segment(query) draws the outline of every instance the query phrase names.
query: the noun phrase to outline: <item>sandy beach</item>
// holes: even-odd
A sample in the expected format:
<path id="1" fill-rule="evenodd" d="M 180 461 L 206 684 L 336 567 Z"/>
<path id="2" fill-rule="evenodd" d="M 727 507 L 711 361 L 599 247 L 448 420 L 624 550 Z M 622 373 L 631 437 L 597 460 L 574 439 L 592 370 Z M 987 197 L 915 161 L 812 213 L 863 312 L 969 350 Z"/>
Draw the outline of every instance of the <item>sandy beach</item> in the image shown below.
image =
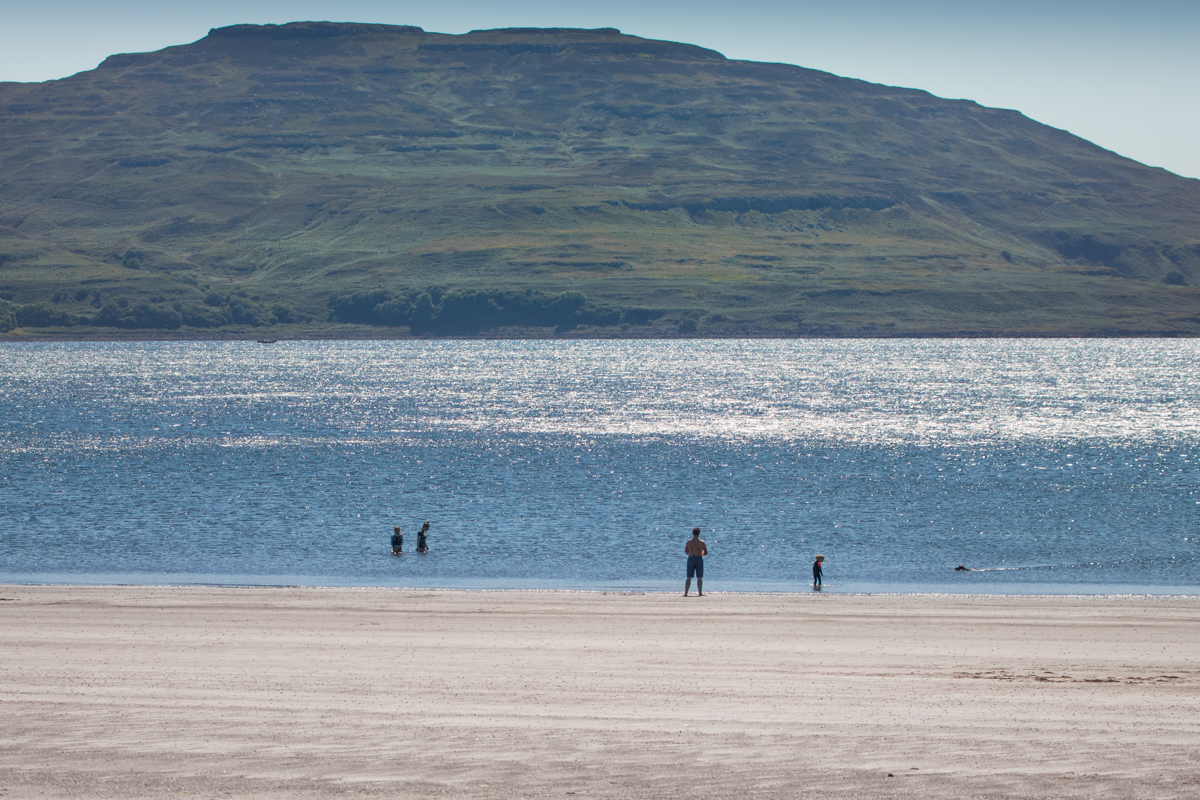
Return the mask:
<path id="1" fill-rule="evenodd" d="M 322 797 L 473 798 L 909 798 L 1194 798 L 1200 795 L 1200 598 L 761 595 L 715 593 L 700 599 L 668 594 L 437 591 L 376 589 L 2 586 L 0 590 L 0 798 Z"/>

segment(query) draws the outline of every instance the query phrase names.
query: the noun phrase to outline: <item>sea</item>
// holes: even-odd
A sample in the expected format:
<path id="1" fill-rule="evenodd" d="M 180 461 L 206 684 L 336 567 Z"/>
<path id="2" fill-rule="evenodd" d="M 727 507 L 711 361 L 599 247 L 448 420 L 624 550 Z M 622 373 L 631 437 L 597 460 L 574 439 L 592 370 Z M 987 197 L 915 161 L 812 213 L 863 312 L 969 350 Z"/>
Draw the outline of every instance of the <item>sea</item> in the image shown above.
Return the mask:
<path id="1" fill-rule="evenodd" d="M 684 543 L 696 526 L 707 543 L 706 592 L 810 592 L 813 557 L 824 554 L 824 593 L 1200 594 L 1200 370 L 1200 341 L 1169 339 L 900 339 L 892 340 L 352 341 L 4 343 L 0 350 L 0 583 L 327 586 L 680 592 L 685 575 Z M 429 553 L 415 553 L 417 527 L 429 520 Z M 404 532 L 404 555 L 391 555 L 392 527 Z"/>

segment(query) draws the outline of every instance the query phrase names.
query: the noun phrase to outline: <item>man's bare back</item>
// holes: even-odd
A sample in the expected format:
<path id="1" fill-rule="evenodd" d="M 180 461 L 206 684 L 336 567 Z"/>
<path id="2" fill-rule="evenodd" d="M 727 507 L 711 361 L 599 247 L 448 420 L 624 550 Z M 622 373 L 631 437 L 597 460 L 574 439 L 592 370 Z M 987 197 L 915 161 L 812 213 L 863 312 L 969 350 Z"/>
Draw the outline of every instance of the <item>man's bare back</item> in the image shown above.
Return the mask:
<path id="1" fill-rule="evenodd" d="M 685 584 L 685 598 L 689 594 L 692 576 L 696 578 L 697 582 L 698 596 L 703 596 L 702 586 L 703 574 L 703 557 L 708 553 L 706 543 L 699 538 L 700 528 L 693 528 L 692 537 L 685 545 L 685 553 L 688 557 L 687 570 L 687 580 Z"/>

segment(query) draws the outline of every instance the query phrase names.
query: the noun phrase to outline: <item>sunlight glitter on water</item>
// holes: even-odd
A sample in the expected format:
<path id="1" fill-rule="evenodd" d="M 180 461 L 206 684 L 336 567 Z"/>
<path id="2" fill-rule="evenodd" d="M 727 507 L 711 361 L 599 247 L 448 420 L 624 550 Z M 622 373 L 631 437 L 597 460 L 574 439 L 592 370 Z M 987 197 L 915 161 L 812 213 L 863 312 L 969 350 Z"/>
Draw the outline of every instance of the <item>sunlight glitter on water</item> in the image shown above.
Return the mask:
<path id="1" fill-rule="evenodd" d="M 493 342 L 282 342 L 270 348 L 247 343 L 20 344 L 0 346 L 0 388 L 9 402 L 0 418 L 4 494 L 0 495 L 0 568 L 27 574 L 70 574 L 163 573 L 164 540 L 206 574 L 322 575 L 329 581 L 460 583 L 470 580 L 567 582 L 655 580 L 658 558 L 668 564 L 676 532 L 701 519 L 723 552 L 726 581 L 766 587 L 801 580 L 808 549 L 819 546 L 863 585 L 930 585 L 921 567 L 944 558 L 982 568 L 965 579 L 994 588 L 1062 583 L 1103 585 L 1136 570 L 1153 585 L 1199 584 L 1195 537 L 1197 484 L 1193 454 L 1200 437 L 1197 342 L 1180 340 L 773 341 Z M 458 560 L 383 566 L 377 560 L 378 535 L 391 519 L 433 513 L 440 514 L 444 544 Z M 52 535 L 83 521 L 88 563 L 79 563 Z M 291 535 L 313 542 L 301 551 L 284 545 Z"/>
<path id="2" fill-rule="evenodd" d="M 165 403 L 240 418 L 268 405 L 311 428 L 373 431 L 409 422 L 427 430 L 589 435 L 751 437 L 849 442 L 863 445 L 1035 441 L 1195 439 L 1200 431 L 1197 409 L 1196 343 L 1188 340 L 754 341 L 679 342 L 383 342 L 283 343 L 267 351 L 254 345 L 164 344 L 144 347 L 135 369 L 102 345 L 40 353 L 41 373 L 26 373 L 10 358 L 11 375 L 47 392 L 100 390 L 98 400 L 119 390 L 122 401 L 144 413 L 153 413 Z M 70 375 L 80 370 L 78 358 L 91 365 L 85 376 L 105 375 L 112 384 L 70 386 Z"/>

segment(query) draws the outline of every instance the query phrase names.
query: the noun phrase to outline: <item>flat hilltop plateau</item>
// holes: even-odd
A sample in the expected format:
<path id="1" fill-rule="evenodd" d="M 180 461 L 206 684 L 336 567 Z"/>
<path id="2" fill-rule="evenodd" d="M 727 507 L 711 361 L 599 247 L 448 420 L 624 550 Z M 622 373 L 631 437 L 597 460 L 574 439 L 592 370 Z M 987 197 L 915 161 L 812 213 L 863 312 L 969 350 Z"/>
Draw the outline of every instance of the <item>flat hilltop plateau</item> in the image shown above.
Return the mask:
<path id="1" fill-rule="evenodd" d="M 400 26 L 306 22 L 215 29 L 199 41 L 150 53 L 113 55 L 93 70 L 42 84 L 0 83 L 0 337 L 509 336 L 665 336 L 1196 335 L 1200 327 L 1200 182 L 1142 165 L 1019 114 L 788 65 L 736 61 L 700 47 L 625 35 L 616 30 L 505 29 L 446 35 Z"/>

